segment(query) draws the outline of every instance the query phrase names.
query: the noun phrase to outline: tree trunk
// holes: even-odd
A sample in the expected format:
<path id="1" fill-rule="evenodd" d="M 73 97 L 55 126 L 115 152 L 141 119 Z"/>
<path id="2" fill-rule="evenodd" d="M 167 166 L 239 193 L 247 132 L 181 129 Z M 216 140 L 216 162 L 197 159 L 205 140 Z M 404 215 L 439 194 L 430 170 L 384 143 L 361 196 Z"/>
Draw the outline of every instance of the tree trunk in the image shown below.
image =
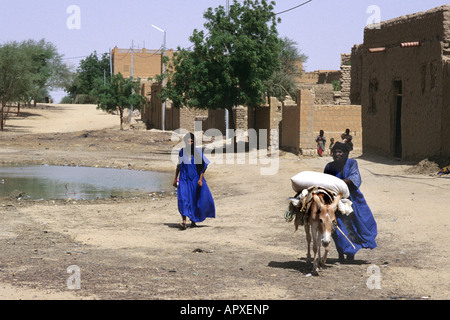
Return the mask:
<path id="1" fill-rule="evenodd" d="M 236 126 L 235 119 L 233 111 L 233 107 L 229 107 L 231 108 L 227 108 L 229 116 L 228 119 L 228 125 L 230 130 L 232 130 L 232 136 L 233 138 L 231 142 L 233 146 L 233 149 L 234 151 L 237 145 L 236 128 Z"/>
<path id="2" fill-rule="evenodd" d="M 0 118 L 1 122 L 0 129 L 2 132 L 4 128 L 4 121 L 3 123 L 4 113 L 4 106 L 5 104 L 2 100 L 1 111 L 1 120 Z"/>
<path id="3" fill-rule="evenodd" d="M 123 108 L 119 107 L 118 110 L 119 110 L 120 122 L 120 130 L 123 130 Z"/>
<path id="4" fill-rule="evenodd" d="M 234 107 L 229 107 L 231 108 L 227 108 L 229 115 L 229 119 L 228 123 L 229 125 L 229 129 L 235 130 L 236 129 L 236 125 L 234 117 L 233 108 Z"/>

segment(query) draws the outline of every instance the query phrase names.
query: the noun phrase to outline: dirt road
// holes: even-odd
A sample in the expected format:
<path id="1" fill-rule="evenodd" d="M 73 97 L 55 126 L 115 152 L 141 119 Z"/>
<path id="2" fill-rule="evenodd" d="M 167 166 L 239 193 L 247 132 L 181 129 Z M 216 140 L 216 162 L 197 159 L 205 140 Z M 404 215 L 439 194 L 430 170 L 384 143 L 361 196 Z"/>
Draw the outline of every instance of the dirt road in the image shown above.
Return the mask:
<path id="1" fill-rule="evenodd" d="M 332 158 L 301 158 L 281 151 L 277 173 L 273 175 L 261 175 L 262 162 L 238 164 L 232 161 L 211 164 L 206 175 L 217 209 L 216 218 L 207 220 L 197 228 L 180 231 L 175 189 L 169 186 L 163 191 L 127 198 L 101 199 L 88 201 L 60 200 L 35 201 L 11 198 L 2 199 L 0 206 L 0 299 L 234 299 L 302 300 L 307 299 L 382 299 L 450 299 L 449 241 L 450 221 L 447 201 L 450 177 L 438 177 L 423 173 L 409 173 L 414 165 L 387 159 L 356 155 L 363 181 L 361 189 L 374 214 L 379 230 L 376 249 L 359 251 L 353 263 L 339 263 L 333 244 L 326 268 L 321 269 L 317 277 L 310 275 L 310 265 L 306 265 L 306 244 L 304 230 L 299 230 L 294 236 L 294 225 L 283 220 L 288 197 L 294 195 L 289 178 L 303 170 L 321 171 Z M 9 118 L 4 132 L 0 132 L 0 160 L 2 164 L 44 164 L 113 167 L 128 170 L 150 170 L 174 172 L 175 165 L 170 159 L 176 143 L 171 140 L 172 132 L 148 131 L 137 125 L 132 129 L 119 130 L 119 116 L 101 113 L 92 106 L 54 106 L 23 110 L 23 116 Z M 69 287 L 76 274 L 81 281 L 77 288 Z M 72 273 L 72 266 L 78 266 L 79 274 Z M 375 276 L 381 286 L 375 289 Z"/>

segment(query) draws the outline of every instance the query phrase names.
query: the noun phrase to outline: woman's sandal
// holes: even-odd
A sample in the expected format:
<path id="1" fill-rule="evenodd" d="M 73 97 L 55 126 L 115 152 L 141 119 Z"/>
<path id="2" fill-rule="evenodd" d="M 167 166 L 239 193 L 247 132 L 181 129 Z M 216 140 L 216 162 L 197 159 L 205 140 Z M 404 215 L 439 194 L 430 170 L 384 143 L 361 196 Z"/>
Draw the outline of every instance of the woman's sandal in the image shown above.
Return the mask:
<path id="1" fill-rule="evenodd" d="M 186 230 L 186 225 L 187 224 L 183 223 L 178 224 L 180 225 L 180 229 L 182 230 Z"/>

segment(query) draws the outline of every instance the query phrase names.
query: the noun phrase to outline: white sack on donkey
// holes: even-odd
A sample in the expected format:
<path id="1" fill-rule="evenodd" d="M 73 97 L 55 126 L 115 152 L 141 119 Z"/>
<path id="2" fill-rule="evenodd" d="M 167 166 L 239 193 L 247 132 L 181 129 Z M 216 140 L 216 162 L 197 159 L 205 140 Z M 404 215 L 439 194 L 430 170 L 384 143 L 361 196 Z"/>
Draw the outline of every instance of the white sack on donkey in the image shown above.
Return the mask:
<path id="1" fill-rule="evenodd" d="M 318 172 L 308 171 L 302 171 L 291 178 L 292 187 L 294 191 L 301 194 L 297 194 L 296 198 L 289 198 L 290 202 L 296 207 L 301 206 L 301 202 L 305 201 L 309 190 L 310 193 L 312 187 L 316 187 L 327 190 L 335 196 L 341 193 L 341 199 L 338 203 L 338 210 L 343 214 L 347 215 L 353 212 L 351 201 L 349 199 L 350 193 L 347 184 L 342 180 L 332 175 Z"/>
<path id="2" fill-rule="evenodd" d="M 332 191 L 335 195 L 340 194 L 342 195 L 342 198 L 349 198 L 350 194 L 347 184 L 342 180 L 332 175 L 318 172 L 308 171 L 302 171 L 296 175 L 291 178 L 292 186 L 295 192 L 300 192 L 305 189 L 307 189 L 314 186 L 323 188 L 327 190 Z"/>
<path id="3" fill-rule="evenodd" d="M 331 239 L 331 233 L 334 228 L 338 228 L 336 221 L 335 214 L 337 210 L 346 215 L 350 214 L 353 210 L 351 201 L 347 198 L 351 195 L 345 182 L 338 178 L 328 174 L 308 171 L 303 171 L 291 178 L 292 186 L 297 193 L 295 197 L 289 198 L 289 208 L 285 216 L 286 221 L 291 221 L 295 218 L 294 224 L 296 232 L 299 225 L 304 225 L 306 234 L 308 247 L 307 260 L 311 260 L 310 247 L 311 240 L 313 240 L 314 259 L 313 268 L 313 274 L 317 274 L 317 267 L 325 265 Z M 322 245 L 325 250 L 324 255 L 321 260 L 320 248 Z"/>

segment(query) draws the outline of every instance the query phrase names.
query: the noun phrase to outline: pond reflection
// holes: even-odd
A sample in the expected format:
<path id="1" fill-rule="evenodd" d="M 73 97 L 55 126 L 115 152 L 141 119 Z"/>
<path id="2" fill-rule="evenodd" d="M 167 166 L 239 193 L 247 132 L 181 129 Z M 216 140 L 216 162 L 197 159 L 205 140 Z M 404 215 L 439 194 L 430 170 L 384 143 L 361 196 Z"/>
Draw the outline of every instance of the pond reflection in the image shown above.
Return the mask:
<path id="1" fill-rule="evenodd" d="M 59 166 L 12 166 L 0 167 L 0 197 L 7 197 L 18 191 L 22 194 L 24 198 L 29 198 L 34 200 L 43 199 L 65 199 L 70 198 L 80 200 L 80 199 L 89 200 L 99 198 L 104 198 L 125 196 L 131 196 L 137 193 L 144 193 L 164 190 L 170 188 L 173 178 L 172 174 L 150 171 L 122 170 L 118 169 L 104 168 Z"/>

